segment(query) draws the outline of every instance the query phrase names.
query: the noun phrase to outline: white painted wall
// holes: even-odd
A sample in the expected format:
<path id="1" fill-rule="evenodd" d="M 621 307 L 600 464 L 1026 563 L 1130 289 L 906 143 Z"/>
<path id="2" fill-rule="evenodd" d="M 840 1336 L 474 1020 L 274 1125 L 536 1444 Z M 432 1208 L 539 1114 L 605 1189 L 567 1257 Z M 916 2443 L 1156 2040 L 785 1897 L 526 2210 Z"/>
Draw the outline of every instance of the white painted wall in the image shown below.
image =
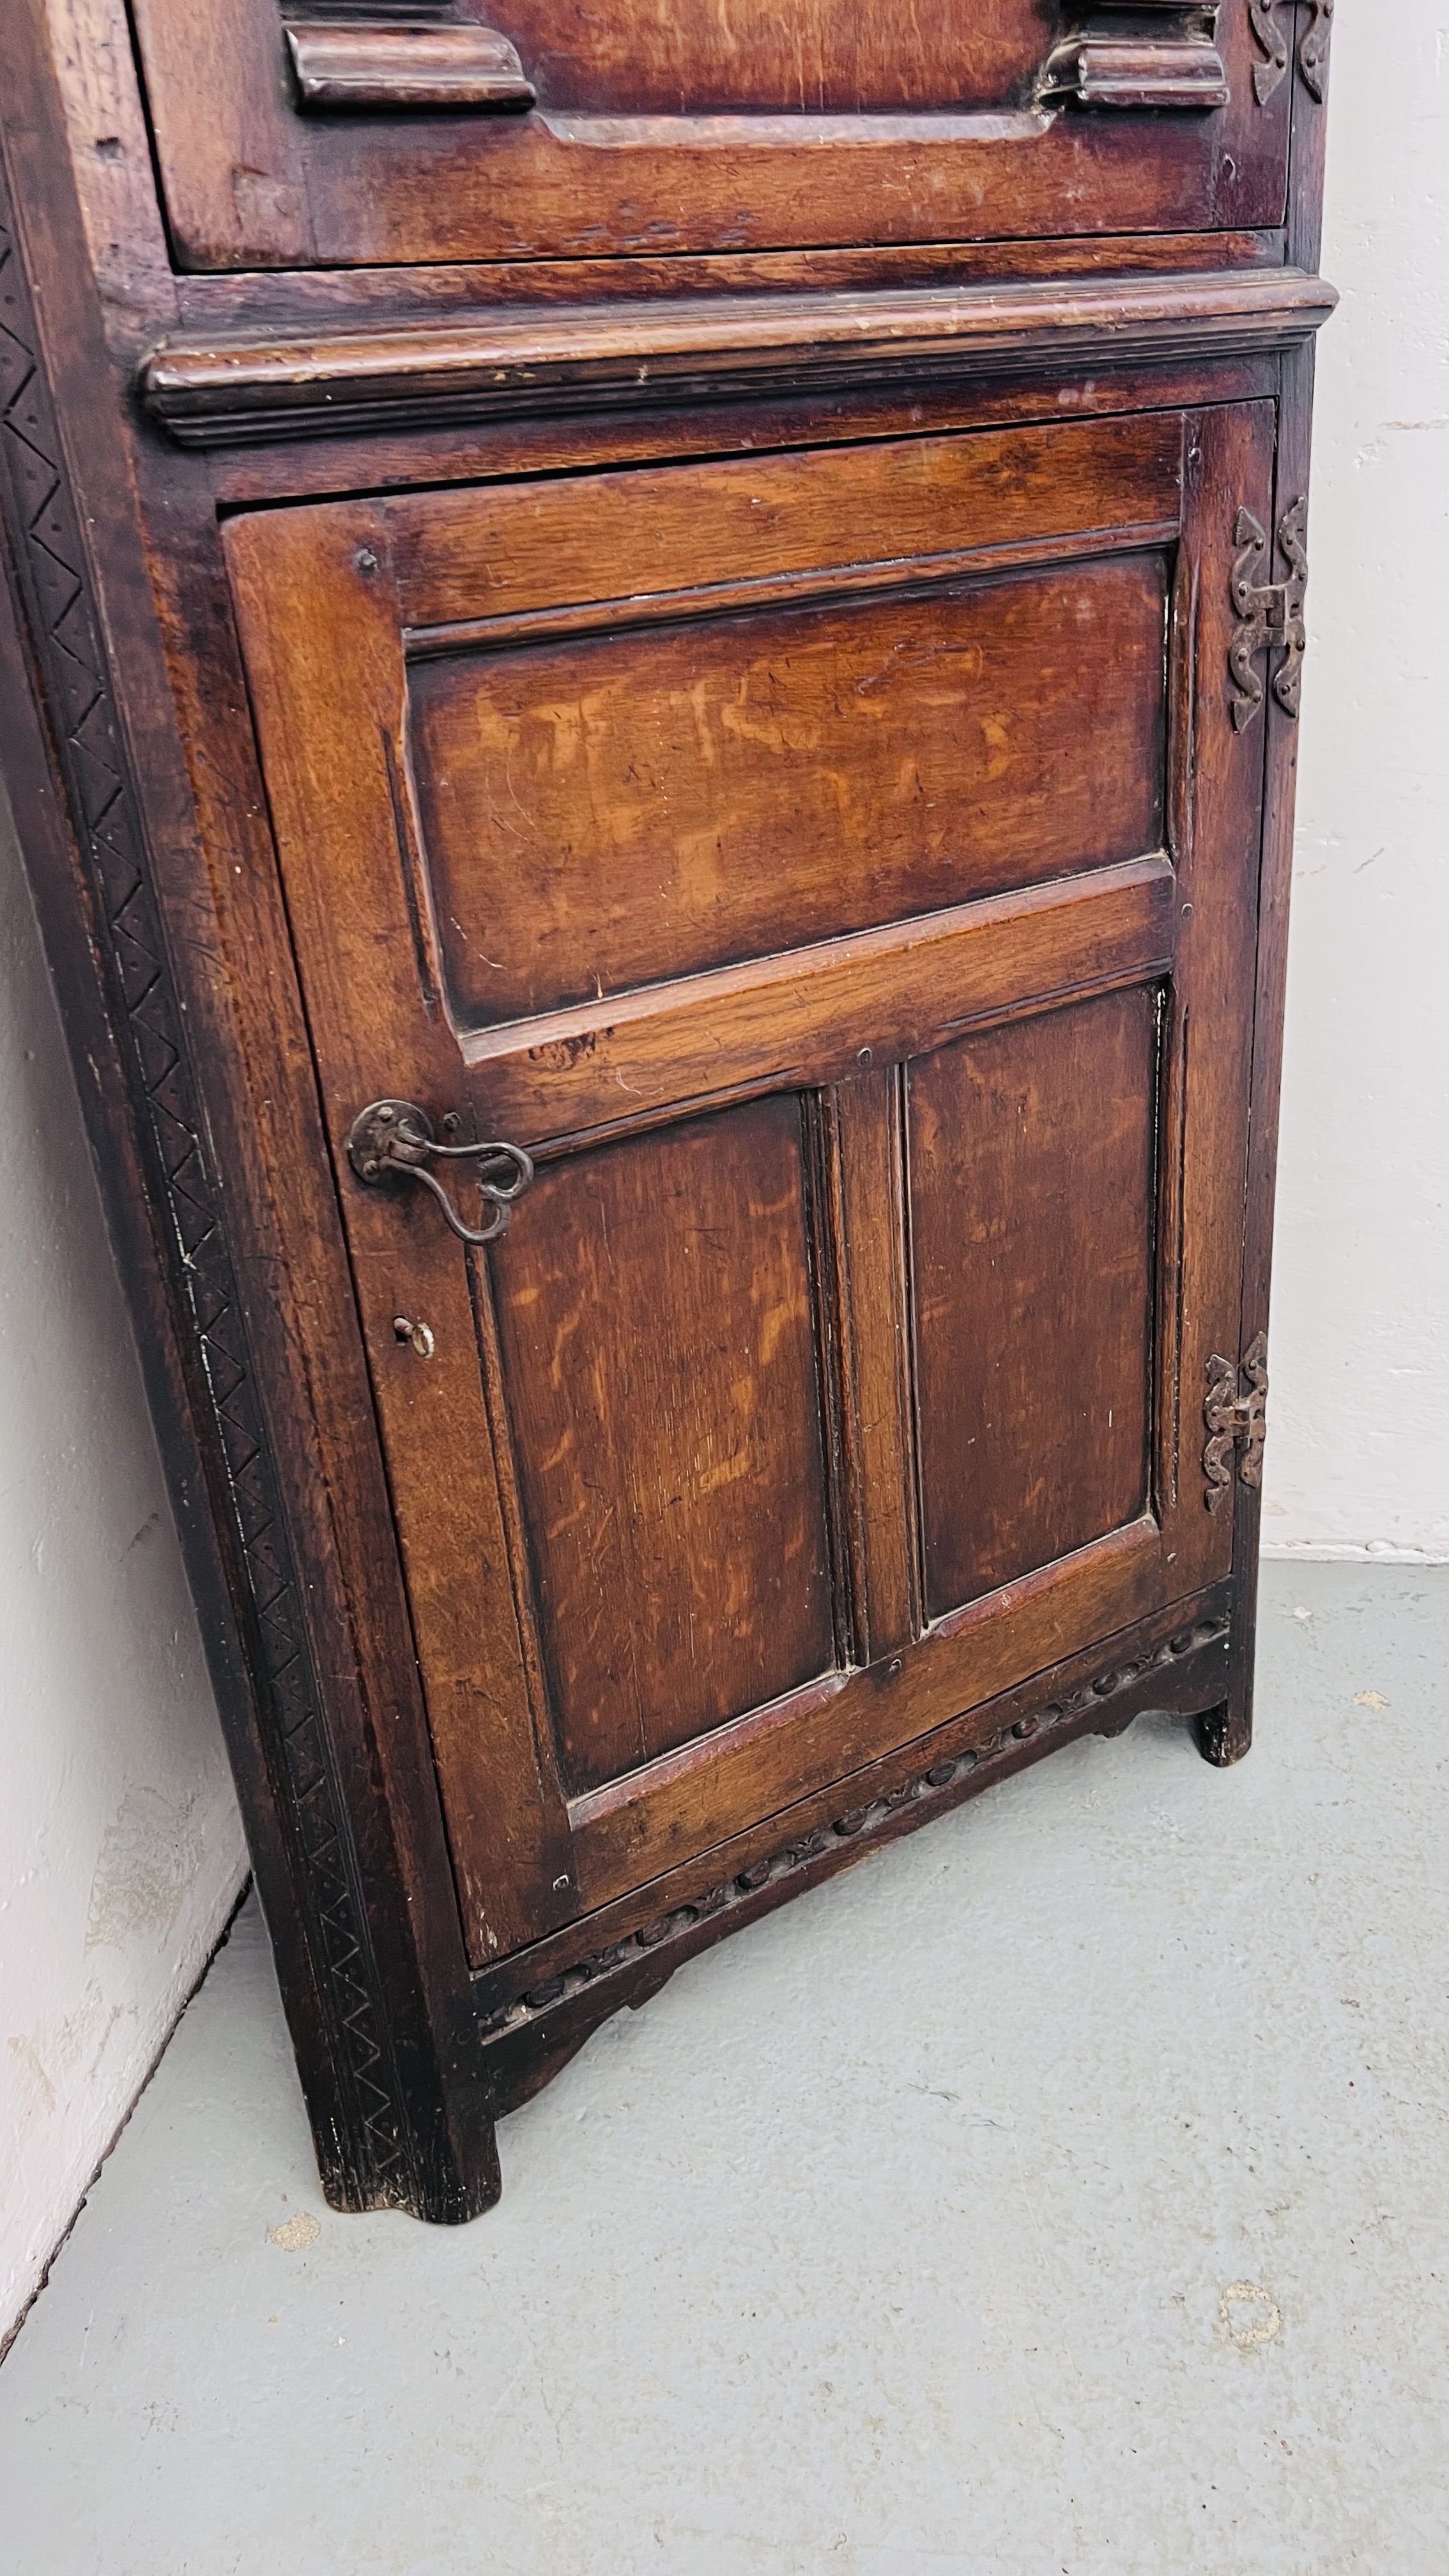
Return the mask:
<path id="1" fill-rule="evenodd" d="M 1264 1531 L 1272 1551 L 1449 1557 L 1449 0 L 1345 0 L 1334 17 L 1325 268 L 1344 300 L 1320 341 L 1298 833 L 1293 904 Z"/>
<path id="2" fill-rule="evenodd" d="M 222 1928 L 246 1869 L 240 1822 L 68 1062 L 8 812 L 0 803 L 0 1307 L 0 2345 L 28 2299 Z"/>
<path id="3" fill-rule="evenodd" d="M 1336 16 L 1326 269 L 1345 299 L 1322 344 L 1297 866 L 1291 965 L 1266 1530 L 1274 1550 L 1449 1556 L 1449 623 L 1449 0 L 1358 1 Z M 24 2303 L 222 1924 L 244 1867 L 239 1825 L 65 1056 L 13 847 L 0 820 L 0 1096 L 17 1106 L 0 1131 L 0 2063 L 0 2335 Z"/>

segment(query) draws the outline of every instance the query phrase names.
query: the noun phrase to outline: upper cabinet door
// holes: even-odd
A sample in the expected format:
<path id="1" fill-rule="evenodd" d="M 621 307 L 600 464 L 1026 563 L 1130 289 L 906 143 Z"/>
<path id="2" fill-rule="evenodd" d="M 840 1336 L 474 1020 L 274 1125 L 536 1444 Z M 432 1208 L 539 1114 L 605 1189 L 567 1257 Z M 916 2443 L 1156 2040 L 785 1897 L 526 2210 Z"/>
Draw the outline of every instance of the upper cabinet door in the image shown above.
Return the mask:
<path id="1" fill-rule="evenodd" d="M 1271 227 L 1283 221 L 1295 10 L 1270 0 L 1185 8 L 1163 0 L 975 0 L 734 0 L 727 10 L 692 0 L 621 0 L 591 11 L 555 0 L 135 0 L 136 21 L 171 234 L 182 265 L 200 269 L 781 251 L 795 248 Z"/>

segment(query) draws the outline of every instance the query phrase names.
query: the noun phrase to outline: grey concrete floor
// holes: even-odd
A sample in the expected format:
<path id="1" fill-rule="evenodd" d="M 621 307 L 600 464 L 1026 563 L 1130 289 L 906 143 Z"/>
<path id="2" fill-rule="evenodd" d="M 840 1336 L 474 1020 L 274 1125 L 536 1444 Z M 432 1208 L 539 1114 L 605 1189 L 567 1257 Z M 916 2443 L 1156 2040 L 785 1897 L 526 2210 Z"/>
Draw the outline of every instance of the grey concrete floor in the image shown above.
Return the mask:
<path id="1" fill-rule="evenodd" d="M 1443 2576 L 1449 2565 L 1447 1986 L 1449 1982 L 1449 1570 L 1275 1566 L 1266 1570 L 1258 1749 L 1240 1770 L 1215 1775 L 1167 1720 L 1066 1750 L 684 1969 L 644 2012 L 620 2016 L 502 2135 L 504 2202 L 465 2231 L 332 2215 L 321 2202 L 263 1933 L 249 1906 L 175 2037 L 0 2374 L 0 2560 L 9 2576 L 433 2576 L 467 2569 L 499 2576 L 929 2576 Z"/>

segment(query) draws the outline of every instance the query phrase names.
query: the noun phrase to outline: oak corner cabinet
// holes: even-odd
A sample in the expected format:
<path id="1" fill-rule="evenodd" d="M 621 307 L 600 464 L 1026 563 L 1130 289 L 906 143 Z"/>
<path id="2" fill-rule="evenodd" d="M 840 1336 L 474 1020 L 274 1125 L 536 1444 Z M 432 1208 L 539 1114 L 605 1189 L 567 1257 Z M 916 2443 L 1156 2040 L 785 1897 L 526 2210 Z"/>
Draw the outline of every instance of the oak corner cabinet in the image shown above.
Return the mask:
<path id="1" fill-rule="evenodd" d="M 0 250 L 5 759 L 148 1374 L 329 2198 L 457 2221 L 498 2195 L 494 2127 L 622 2004 L 639 2004 L 689 1954 L 1061 1743 L 1176 1711 L 1219 1765 L 1248 1748 L 1283 962 L 1304 604 L 1313 336 L 1335 301 L 1316 271 L 1331 0 L 768 0 L 615 0 L 31 0 L 9 0 Z"/>

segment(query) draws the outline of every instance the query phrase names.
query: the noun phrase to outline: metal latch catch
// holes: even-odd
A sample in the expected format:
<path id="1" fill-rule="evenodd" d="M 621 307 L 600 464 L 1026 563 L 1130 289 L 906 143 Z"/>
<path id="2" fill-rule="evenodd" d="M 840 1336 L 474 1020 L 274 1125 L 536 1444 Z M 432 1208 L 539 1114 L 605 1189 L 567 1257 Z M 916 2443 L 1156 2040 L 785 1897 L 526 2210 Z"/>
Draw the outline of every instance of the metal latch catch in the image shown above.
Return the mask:
<path id="1" fill-rule="evenodd" d="M 357 1178 L 369 1186 L 381 1186 L 403 1178 L 419 1181 L 437 1201 L 451 1230 L 463 1242 L 477 1246 L 497 1239 L 508 1227 L 514 1205 L 534 1180 L 534 1163 L 521 1147 L 498 1141 L 451 1145 L 438 1143 L 429 1114 L 416 1104 L 392 1098 L 374 1102 L 360 1112 L 348 1133 L 346 1151 Z M 474 1163 L 480 1195 L 491 1212 L 480 1227 L 468 1226 L 427 1164 L 433 1159 Z"/>

